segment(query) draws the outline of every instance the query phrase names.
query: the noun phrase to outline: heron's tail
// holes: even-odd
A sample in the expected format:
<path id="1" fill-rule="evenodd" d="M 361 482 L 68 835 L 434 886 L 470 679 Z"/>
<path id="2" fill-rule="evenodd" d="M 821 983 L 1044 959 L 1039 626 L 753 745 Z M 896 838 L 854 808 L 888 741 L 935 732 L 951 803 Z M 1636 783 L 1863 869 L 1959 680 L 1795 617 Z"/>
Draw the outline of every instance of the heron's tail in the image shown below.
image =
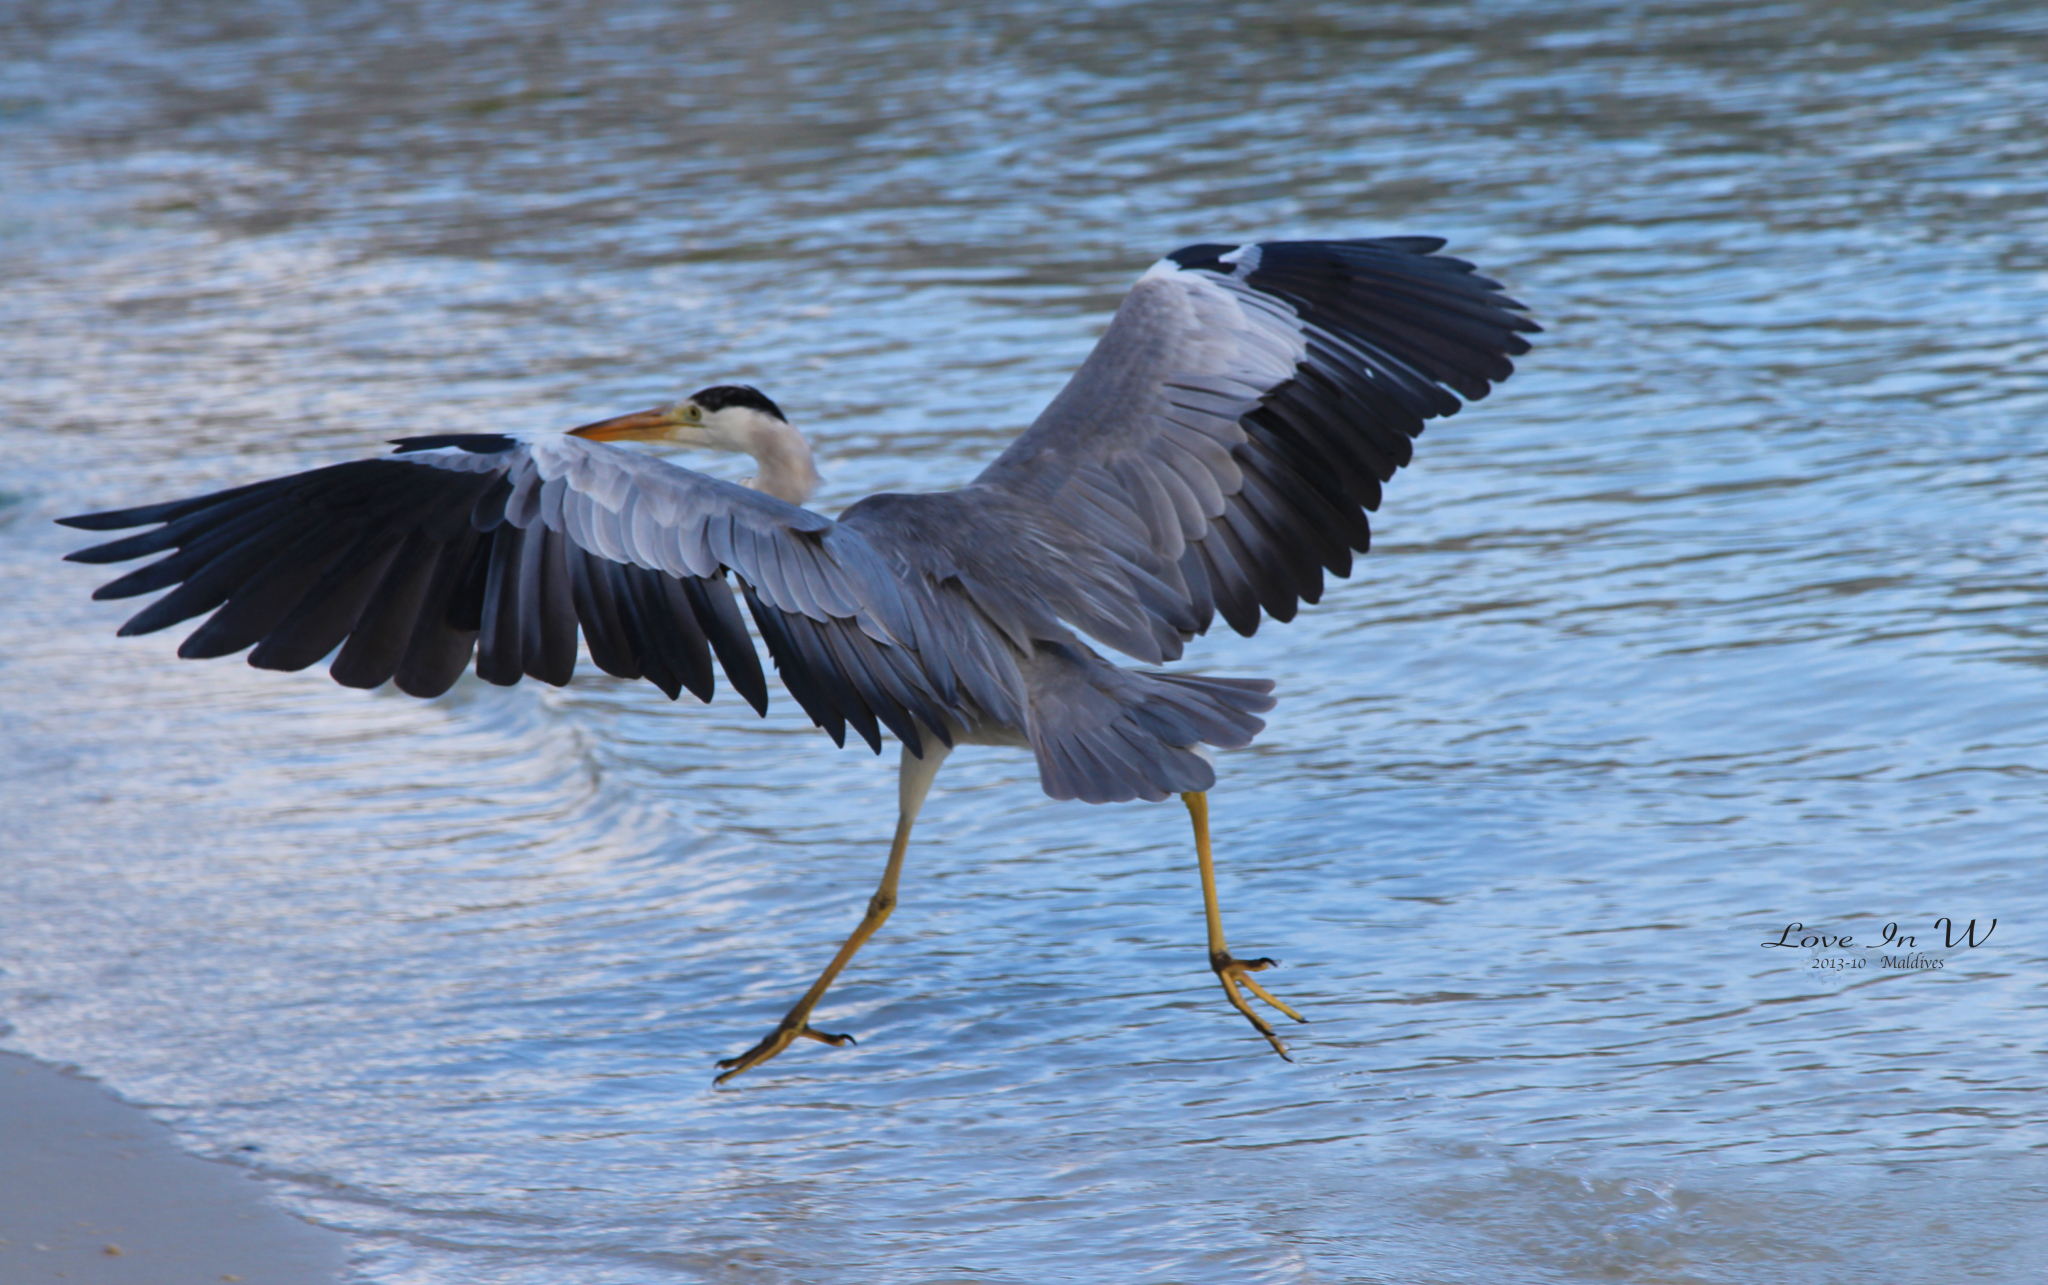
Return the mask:
<path id="1" fill-rule="evenodd" d="M 1204 746 L 1227 749 L 1245 746 L 1266 726 L 1258 715 L 1274 707 L 1271 681 L 1120 669 L 1084 647 L 1040 643 L 1028 662 L 1031 701 L 1030 737 L 1037 757 L 1043 787 L 1052 798 L 1104 802 L 1144 799 L 1156 802 L 1176 793 L 1207 790 L 1215 783 L 1215 772 Z"/>

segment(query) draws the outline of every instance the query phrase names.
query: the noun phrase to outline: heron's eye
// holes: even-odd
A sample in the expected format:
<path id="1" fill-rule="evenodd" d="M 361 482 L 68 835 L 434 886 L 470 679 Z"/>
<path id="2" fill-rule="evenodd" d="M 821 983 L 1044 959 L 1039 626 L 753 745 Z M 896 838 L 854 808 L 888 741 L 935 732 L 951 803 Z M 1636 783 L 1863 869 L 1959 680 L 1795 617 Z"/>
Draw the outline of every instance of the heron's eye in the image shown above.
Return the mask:
<path id="1" fill-rule="evenodd" d="M 683 406 L 681 417 L 684 423 L 697 424 L 702 422 L 703 416 L 702 408 L 692 402 Z"/>

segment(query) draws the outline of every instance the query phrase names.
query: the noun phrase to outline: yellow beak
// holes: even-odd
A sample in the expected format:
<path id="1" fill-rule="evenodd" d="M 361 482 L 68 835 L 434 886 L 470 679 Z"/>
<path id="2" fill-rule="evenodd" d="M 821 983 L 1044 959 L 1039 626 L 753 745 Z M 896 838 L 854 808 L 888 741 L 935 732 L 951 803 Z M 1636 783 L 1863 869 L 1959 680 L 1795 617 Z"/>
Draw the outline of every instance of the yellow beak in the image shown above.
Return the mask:
<path id="1" fill-rule="evenodd" d="M 598 441 L 655 440 L 666 440 L 675 425 L 667 408 L 656 408 L 599 421 L 570 430 L 570 434 Z"/>

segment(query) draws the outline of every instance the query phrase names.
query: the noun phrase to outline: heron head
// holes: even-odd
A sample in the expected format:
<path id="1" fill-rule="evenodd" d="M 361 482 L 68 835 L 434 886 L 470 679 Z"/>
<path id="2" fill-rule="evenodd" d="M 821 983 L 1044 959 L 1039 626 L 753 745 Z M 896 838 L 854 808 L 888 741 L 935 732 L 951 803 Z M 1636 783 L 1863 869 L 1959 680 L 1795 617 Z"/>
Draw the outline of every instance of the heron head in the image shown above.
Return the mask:
<path id="1" fill-rule="evenodd" d="M 669 405 L 600 421 L 571 430 L 571 434 L 598 441 L 655 441 L 696 448 L 736 452 L 753 456 L 761 471 L 746 484 L 794 503 L 803 503 L 819 483 L 808 444 L 771 399 L 754 387 L 737 385 L 710 386 Z"/>
<path id="2" fill-rule="evenodd" d="M 599 441 L 661 441 L 692 447 L 754 454 L 756 438 L 792 431 L 777 404 L 756 389 L 747 386 L 721 385 L 706 388 L 669 405 L 603 420 L 571 430 L 571 434 Z"/>

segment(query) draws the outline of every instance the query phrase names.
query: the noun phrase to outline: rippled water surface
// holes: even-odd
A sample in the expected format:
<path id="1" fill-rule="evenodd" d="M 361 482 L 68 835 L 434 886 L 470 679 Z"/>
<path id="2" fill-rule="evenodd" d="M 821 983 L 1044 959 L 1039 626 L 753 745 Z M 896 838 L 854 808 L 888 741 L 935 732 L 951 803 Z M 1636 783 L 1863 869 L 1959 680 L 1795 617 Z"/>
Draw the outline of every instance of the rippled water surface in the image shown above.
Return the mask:
<path id="1" fill-rule="evenodd" d="M 81 1065 L 174 1122 L 188 1145 L 272 1175 L 295 1211 L 353 1234 L 362 1282 L 463 1285 L 658 1282 L 2038 1281 L 2048 1269 L 2043 973 L 2048 349 L 2048 23 L 2036 4 L 937 5 L 15 4 L 0 32 L 0 805 L 0 1006 L 7 1048 Z M 764 723 L 727 695 L 704 710 L 601 675 L 559 690 L 464 683 L 434 702 L 173 656 L 178 633 L 122 641 L 55 515 L 182 495 L 367 452 L 403 432 L 561 427 L 725 380 L 762 384 L 816 439 L 831 512 L 870 490 L 956 484 L 1045 403 L 1149 260 L 1194 239 L 1435 231 L 1510 285 L 1548 334 L 1494 399 L 1432 429 L 1390 493 L 1361 572 L 1292 625 L 1198 645 L 1191 663 L 1277 679 L 1283 704 L 1213 794 L 1232 943 L 1286 959 L 1273 986 L 1313 1017 L 1284 1065 L 1225 1007 L 1203 962 L 1199 895 L 1178 807 L 1054 805 L 1020 754 L 963 751 L 925 811 L 899 911 L 821 1010 L 859 1048 L 802 1047 L 718 1092 L 710 1068 L 768 1028 L 854 920 L 879 870 L 894 794 L 894 760 L 835 750 L 782 699 Z M 1762 947 L 1792 923 L 1857 939 L 1848 950 Z M 1998 924 L 1980 946 L 1945 947 L 1939 916 Z M 1884 967 L 1887 922 L 1940 969 Z"/>

